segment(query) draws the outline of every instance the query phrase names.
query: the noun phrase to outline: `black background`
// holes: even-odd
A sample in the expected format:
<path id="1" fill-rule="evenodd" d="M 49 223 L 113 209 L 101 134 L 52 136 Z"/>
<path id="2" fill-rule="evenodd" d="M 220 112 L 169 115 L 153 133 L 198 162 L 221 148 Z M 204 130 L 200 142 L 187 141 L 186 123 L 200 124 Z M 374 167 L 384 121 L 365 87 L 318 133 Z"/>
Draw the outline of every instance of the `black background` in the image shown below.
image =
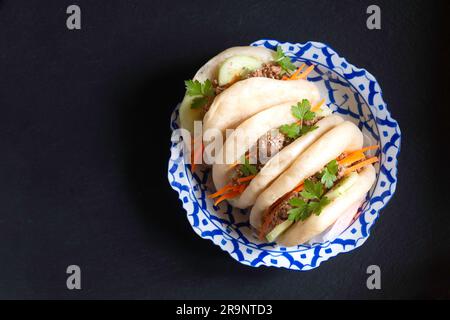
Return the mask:
<path id="1" fill-rule="evenodd" d="M 448 34 L 443 22 L 450 9 L 436 1 L 191 1 L 175 3 L 171 1 L 0 1 L 0 298 L 241 298 L 270 299 L 325 298 L 450 298 L 449 221 L 445 201 L 448 197 L 444 187 L 448 177 L 446 146 L 442 139 L 447 123 L 443 113 L 448 106 Z M 170 136 L 169 115 L 184 93 L 183 80 L 191 77 L 206 60 L 227 47 L 246 44 L 261 38 L 273 38 L 281 41 L 302 42 L 313 40 L 327 43 L 356 66 L 364 67 L 377 77 L 392 115 L 399 123 L 403 132 L 397 192 L 377 222 L 368 241 L 359 249 L 337 257 L 308 272 L 248 267 L 236 262 L 209 241 L 200 239 L 192 231 L 176 194 L 170 187 L 166 178 Z M 82 8 L 82 30 L 70 32 L 66 27 L 66 7 L 74 2 Z M 366 27 L 366 7 L 374 2 L 382 9 L 382 30 L 369 31 Z M 82 291 L 66 290 L 66 266 L 76 264 L 82 268 Z M 366 267 L 372 264 L 380 265 L 382 273 L 382 290 L 369 291 L 366 287 Z"/>

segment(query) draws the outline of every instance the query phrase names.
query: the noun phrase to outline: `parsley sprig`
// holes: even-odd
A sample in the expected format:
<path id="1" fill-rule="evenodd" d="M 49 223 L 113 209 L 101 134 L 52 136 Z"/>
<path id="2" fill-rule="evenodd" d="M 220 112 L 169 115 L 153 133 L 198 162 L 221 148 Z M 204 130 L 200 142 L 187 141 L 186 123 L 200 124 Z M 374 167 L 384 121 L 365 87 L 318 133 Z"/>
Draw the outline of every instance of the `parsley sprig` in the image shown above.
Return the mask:
<path id="1" fill-rule="evenodd" d="M 297 198 L 293 198 L 289 200 L 289 203 L 293 208 L 288 211 L 288 220 L 293 221 L 299 221 L 299 220 L 303 221 L 307 219 L 311 214 L 311 210 L 309 208 L 308 203 L 303 200 L 304 199 Z"/>
<path id="2" fill-rule="evenodd" d="M 187 95 L 195 97 L 192 102 L 191 107 L 192 109 L 196 109 L 204 106 L 209 103 L 210 99 L 215 96 L 215 91 L 213 87 L 212 82 L 208 79 L 202 83 L 197 80 L 186 80 L 185 83 Z"/>
<path id="3" fill-rule="evenodd" d="M 243 162 L 240 166 L 240 170 L 243 174 L 244 177 L 252 175 L 256 175 L 258 171 L 256 165 L 250 164 L 248 159 L 245 156 L 244 158 L 244 164 Z"/>
<path id="4" fill-rule="evenodd" d="M 298 119 L 301 121 L 305 121 L 314 119 L 315 115 L 315 112 L 311 111 L 311 106 L 309 100 L 305 99 L 302 100 L 302 101 L 291 107 L 292 114 Z"/>
<path id="5" fill-rule="evenodd" d="M 315 183 L 308 179 L 309 180 L 305 180 L 304 185 L 304 190 L 300 193 L 302 197 L 309 200 L 310 199 L 320 199 L 322 196 L 324 192 L 323 184 L 321 182 L 317 182 Z"/>
<path id="6" fill-rule="evenodd" d="M 332 160 L 332 161 L 328 163 L 321 173 L 321 181 L 327 188 L 331 188 L 336 180 L 337 180 L 338 164 L 336 160 Z"/>
<path id="7" fill-rule="evenodd" d="M 302 101 L 291 107 L 291 111 L 294 117 L 298 119 L 299 121 L 295 123 L 282 125 L 280 128 L 281 133 L 285 134 L 288 137 L 292 139 L 296 139 L 301 136 L 318 128 L 314 125 L 310 126 L 303 125 L 303 121 L 313 120 L 316 115 L 315 112 L 311 111 L 311 106 L 309 100 L 303 99 Z"/>
<path id="8" fill-rule="evenodd" d="M 323 196 L 324 192 L 324 185 L 320 182 L 315 183 L 308 179 L 309 180 L 305 180 L 304 189 L 300 194 L 302 198 L 295 197 L 289 200 L 289 203 L 293 208 L 288 211 L 288 220 L 297 222 L 298 220 L 303 221 L 310 217 L 312 214 L 319 215 L 325 206 L 329 204 L 330 200 L 325 196 Z"/>
<path id="9" fill-rule="evenodd" d="M 283 71 L 288 73 L 297 69 L 295 65 L 294 65 L 289 57 L 285 55 L 285 54 L 280 46 L 277 46 L 275 58 L 275 62 L 283 69 Z"/>
<path id="10" fill-rule="evenodd" d="M 281 126 L 280 128 L 280 132 L 292 139 L 295 139 L 300 136 L 300 126 L 295 123 L 291 124 L 286 124 Z"/>
<path id="11" fill-rule="evenodd" d="M 330 201 L 324 194 L 326 188 L 328 189 L 332 187 L 337 178 L 338 168 L 338 164 L 336 160 L 331 160 L 319 174 L 320 181 L 314 182 L 309 179 L 305 180 L 304 184 L 304 188 L 300 193 L 301 198 L 295 197 L 289 200 L 289 203 L 293 208 L 288 211 L 288 220 L 293 221 L 304 221 L 313 214 L 319 215 L 324 207 L 330 203 Z"/>

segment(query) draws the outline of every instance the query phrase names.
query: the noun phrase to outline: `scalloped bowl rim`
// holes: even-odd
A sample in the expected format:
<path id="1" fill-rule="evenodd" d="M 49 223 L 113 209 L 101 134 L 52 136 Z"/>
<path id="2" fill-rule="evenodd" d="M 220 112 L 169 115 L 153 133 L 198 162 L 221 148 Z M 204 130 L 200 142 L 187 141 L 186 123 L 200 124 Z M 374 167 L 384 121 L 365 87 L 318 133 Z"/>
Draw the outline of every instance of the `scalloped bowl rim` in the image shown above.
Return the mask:
<path id="1" fill-rule="evenodd" d="M 369 237 L 371 229 L 379 217 L 379 213 L 388 203 L 394 194 L 396 189 L 398 169 L 398 158 L 401 148 L 401 132 L 397 121 L 393 119 L 384 100 L 382 91 L 375 77 L 365 69 L 356 67 L 347 61 L 347 59 L 337 54 L 329 45 L 320 42 L 310 41 L 303 43 L 298 43 L 282 42 L 272 39 L 268 39 L 264 38 L 256 41 L 251 44 L 253 46 L 266 42 L 272 44 L 302 48 L 310 46 L 326 48 L 349 66 L 352 72 L 361 73 L 369 80 L 373 81 L 379 88 L 376 92 L 380 94 L 380 100 L 383 107 L 383 114 L 387 117 L 384 119 L 390 122 L 398 135 L 396 149 L 393 159 L 394 167 L 393 181 L 383 189 L 389 189 L 390 193 L 385 199 L 382 206 L 376 210 L 376 215 L 373 220 L 367 223 L 366 235 L 356 239 L 354 244 L 348 250 L 344 244 L 342 250 L 334 251 L 324 259 L 318 259 L 314 265 L 300 264 L 303 267 L 298 267 L 298 264 L 291 260 L 290 266 L 285 266 L 274 263 L 268 264 L 261 260 L 259 264 L 255 264 L 240 260 L 229 251 L 229 245 L 223 244 L 223 235 L 227 234 L 223 231 L 222 238 L 203 236 L 201 232 L 190 223 L 195 233 L 202 238 L 210 240 L 224 251 L 231 255 L 232 258 L 246 265 L 255 267 L 264 266 L 270 266 L 280 268 L 287 268 L 293 270 L 307 271 L 317 267 L 323 262 L 328 260 L 343 252 L 348 252 L 361 246 Z M 310 61 L 315 64 L 319 64 L 342 77 L 350 84 L 363 100 L 365 105 L 369 107 L 369 110 L 373 116 L 373 108 L 377 108 L 368 102 L 366 96 L 356 87 L 351 83 L 351 79 L 346 78 L 344 69 L 340 66 L 331 67 L 310 59 L 297 57 L 296 60 L 301 60 Z M 304 248 L 300 250 L 285 251 L 262 249 L 256 246 L 252 248 L 271 253 L 276 258 L 278 254 L 303 252 L 315 248 L 326 248 L 332 243 L 328 240 L 327 242 L 315 244 L 311 246 L 299 246 Z M 177 189 L 172 183 L 174 179 L 170 174 L 172 159 L 169 160 L 168 176 L 171 186 L 178 194 L 183 206 L 187 213 L 191 210 L 181 195 L 182 191 Z M 192 180 L 185 178 L 189 183 L 189 194 L 198 201 L 197 197 L 192 191 Z M 378 181 L 380 175 L 378 171 L 374 189 L 368 201 L 379 188 Z M 355 219 L 341 235 L 345 233 L 359 219 Z M 174 111 L 174 113 L 178 111 L 179 103 Z M 362 214 L 367 213 L 364 207 Z M 379 123 L 376 126 L 379 133 Z M 293 265 L 298 268 L 292 268 Z M 381 149 L 385 145 L 381 145 Z M 184 168 L 187 165 L 183 164 Z"/>

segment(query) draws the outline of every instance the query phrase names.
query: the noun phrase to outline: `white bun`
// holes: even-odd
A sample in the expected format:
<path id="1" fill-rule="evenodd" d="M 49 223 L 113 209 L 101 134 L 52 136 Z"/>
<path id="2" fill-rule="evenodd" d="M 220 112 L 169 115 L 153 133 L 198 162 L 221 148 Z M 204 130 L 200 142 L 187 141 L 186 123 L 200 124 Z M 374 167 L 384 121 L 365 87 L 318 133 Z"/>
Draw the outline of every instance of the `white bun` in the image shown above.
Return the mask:
<path id="1" fill-rule="evenodd" d="M 209 110 L 205 115 L 203 122 L 203 127 L 204 131 L 213 128 L 220 130 L 224 134 L 226 129 L 234 129 L 242 122 L 252 116 L 270 107 L 290 101 L 299 101 L 303 99 L 308 99 L 312 105 L 316 104 L 320 98 L 319 92 L 316 86 L 312 83 L 305 80 L 298 80 L 286 81 L 260 77 L 256 77 L 240 81 L 236 83 L 216 97 Z"/>

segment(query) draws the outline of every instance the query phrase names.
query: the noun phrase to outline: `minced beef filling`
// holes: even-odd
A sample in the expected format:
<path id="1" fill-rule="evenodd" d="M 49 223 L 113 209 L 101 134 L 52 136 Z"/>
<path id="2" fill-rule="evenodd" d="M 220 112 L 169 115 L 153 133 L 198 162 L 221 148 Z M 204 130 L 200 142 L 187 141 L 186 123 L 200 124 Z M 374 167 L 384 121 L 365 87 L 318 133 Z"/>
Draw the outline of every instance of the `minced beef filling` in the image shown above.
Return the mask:
<path id="1" fill-rule="evenodd" d="M 293 192 L 289 195 L 273 208 L 269 211 L 267 213 L 264 217 L 265 222 L 267 218 L 271 220 L 266 230 L 266 234 L 264 236 L 272 231 L 275 227 L 288 219 L 288 211 L 292 209 L 292 207 L 289 203 L 289 200 L 295 197 L 299 197 L 299 193 L 297 192 Z"/>
<path id="2" fill-rule="evenodd" d="M 265 156 L 269 159 L 279 152 L 282 148 L 286 146 L 289 141 L 286 136 L 277 130 L 271 130 L 261 137 L 256 144 L 252 149 L 257 149 L 252 151 L 256 153 L 254 154 Z M 264 160 L 269 160 L 267 159 L 261 159 Z"/>
<path id="3" fill-rule="evenodd" d="M 254 164 L 258 172 L 261 170 L 261 169 L 270 158 L 274 156 L 285 147 L 293 141 L 288 138 L 283 134 L 277 130 L 271 130 L 257 140 L 255 144 L 248 153 L 252 155 L 257 156 L 257 163 Z M 240 178 L 244 176 L 243 172 L 239 169 L 243 166 L 239 165 L 236 169 L 233 178 L 234 180 Z"/>
<path id="4" fill-rule="evenodd" d="M 264 63 L 261 68 L 251 72 L 246 76 L 246 78 L 259 77 L 263 77 L 275 79 L 281 79 L 283 75 L 283 71 L 281 67 L 277 64 L 273 62 L 268 62 L 270 63 Z"/>
<path id="5" fill-rule="evenodd" d="M 303 125 L 307 126 L 311 126 L 316 124 L 319 121 L 325 117 L 319 117 L 317 116 L 311 120 L 305 120 L 303 121 Z"/>
<path id="6" fill-rule="evenodd" d="M 288 137 L 283 134 L 278 130 L 271 130 L 261 137 L 250 150 L 249 154 L 257 156 L 257 162 L 255 165 L 258 173 L 261 169 L 270 159 L 272 157 L 295 140 Z M 232 180 L 235 180 L 244 176 L 243 172 L 240 169 L 242 165 L 239 165 L 236 169 L 234 174 Z M 324 117 L 316 117 L 313 119 L 308 121 L 304 121 L 303 125 L 311 126 L 315 124 Z"/>
<path id="7" fill-rule="evenodd" d="M 225 90 L 230 86 L 232 85 L 230 84 L 222 86 L 219 86 L 218 81 L 216 78 L 212 83 L 215 90 L 215 95 L 218 95 Z"/>

